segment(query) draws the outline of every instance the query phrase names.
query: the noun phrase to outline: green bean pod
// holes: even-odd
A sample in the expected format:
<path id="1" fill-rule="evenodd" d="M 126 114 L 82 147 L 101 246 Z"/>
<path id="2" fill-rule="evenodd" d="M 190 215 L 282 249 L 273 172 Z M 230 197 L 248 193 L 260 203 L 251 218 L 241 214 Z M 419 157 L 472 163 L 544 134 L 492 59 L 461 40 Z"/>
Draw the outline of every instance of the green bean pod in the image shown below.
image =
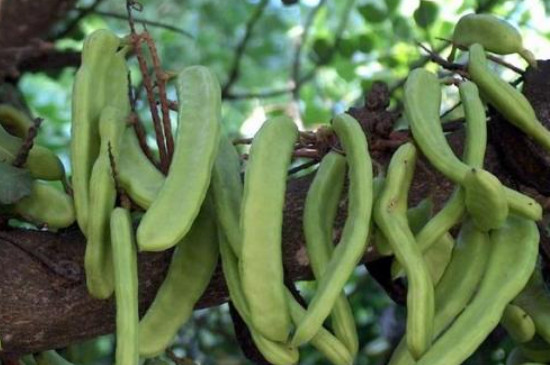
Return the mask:
<path id="1" fill-rule="evenodd" d="M 269 362 L 276 365 L 284 365 L 297 363 L 299 359 L 299 353 L 296 347 L 289 346 L 287 343 L 272 341 L 264 337 L 256 331 L 252 325 L 249 308 L 242 289 L 238 266 L 238 259 L 236 255 L 232 250 L 227 238 L 222 231 L 218 232 L 220 253 L 225 281 L 227 285 L 231 301 L 251 332 L 252 338 L 258 349 Z"/>
<path id="2" fill-rule="evenodd" d="M 535 267 L 538 254 L 539 233 L 535 223 L 520 217 L 510 215 L 502 228 L 492 231 L 490 236 L 493 244 L 486 271 L 477 292 L 465 310 L 460 314 L 447 331 L 442 334 L 419 361 L 417 365 L 447 365 L 460 364 L 473 353 L 476 349 L 497 325 L 507 304 L 515 298 L 526 284 Z"/>
<path id="3" fill-rule="evenodd" d="M 157 197 L 142 218 L 137 231 L 137 241 L 141 251 L 161 251 L 172 247 L 186 235 L 199 211 L 210 183 L 211 173 L 219 143 L 221 111 L 221 89 L 216 76 L 208 68 L 200 66 L 192 66 L 183 70 L 177 77 L 177 89 L 179 106 L 178 115 L 179 122 L 174 153 L 167 177 Z"/>
<path id="4" fill-rule="evenodd" d="M 437 338 L 466 306 L 475 292 L 485 272 L 486 265 L 493 245 L 487 233 L 479 231 L 471 220 L 466 220 L 463 224 L 454 247 L 451 259 L 441 279 L 435 288 L 434 293 L 435 310 L 433 338 Z M 417 363 L 407 350 L 405 338 L 403 338 L 392 355 L 389 365 L 411 365 Z"/>
<path id="5" fill-rule="evenodd" d="M 480 230 L 487 231 L 501 227 L 504 223 L 509 212 L 509 208 L 504 188 L 498 178 L 485 170 L 472 168 L 466 175 L 463 181 L 463 185 L 465 192 L 465 204 L 468 212 Z"/>
<path id="6" fill-rule="evenodd" d="M 117 164 L 119 181 L 121 186 L 131 199 L 143 209 L 148 209 L 158 194 L 164 182 L 165 177 L 148 159 L 142 150 L 133 128 L 127 128 L 122 138 L 120 150 L 118 165 Z"/>
<path id="7" fill-rule="evenodd" d="M 477 43 L 469 46 L 469 54 L 468 71 L 472 80 L 476 83 L 486 100 L 498 110 L 505 118 L 509 122 L 517 127 L 531 137 L 538 143 L 548 150 L 550 150 L 550 131 L 543 126 L 539 121 L 533 108 L 524 95 L 509 84 L 501 79 L 487 67 L 487 61 L 483 46 Z"/>
<path id="8" fill-rule="evenodd" d="M 28 130 L 34 125 L 33 121 L 23 112 L 13 106 L 9 104 L 0 104 L 0 125 L 5 129 L 11 134 L 20 138 L 24 138 L 28 135 Z"/>
<path id="9" fill-rule="evenodd" d="M 72 365 L 72 363 L 65 359 L 54 350 L 47 350 L 49 351 L 41 352 L 39 353 L 34 356 L 37 365 Z"/>
<path id="10" fill-rule="evenodd" d="M 250 149 L 249 159 L 246 171 L 240 221 L 242 236 L 242 244 L 239 264 L 243 290 L 250 310 L 253 327 L 261 334 L 270 340 L 283 342 L 287 341 L 290 331 L 290 314 L 285 298 L 281 245 L 281 232 L 286 184 L 287 170 L 290 163 L 295 142 L 298 136 L 298 129 L 290 118 L 282 116 L 267 120 L 256 135 Z"/>
<path id="11" fill-rule="evenodd" d="M 535 336 L 536 330 L 534 322 L 530 315 L 525 312 L 522 308 L 514 304 L 508 304 L 504 312 L 501 320 L 501 324 L 513 340 L 517 343 L 522 343 L 530 341 Z"/>
<path id="12" fill-rule="evenodd" d="M 243 184 L 240 173 L 241 169 L 240 159 L 237 151 L 227 136 L 222 135 L 220 139 L 220 143 L 213 169 L 212 174 L 211 186 L 215 209 L 220 228 L 224 233 L 233 251 L 236 255 L 240 255 L 242 235 L 240 228 L 240 214 L 243 189 Z"/>
<path id="13" fill-rule="evenodd" d="M 203 207 L 195 220 L 189 233 L 179 242 L 174 252 L 165 278 L 153 302 L 139 323 L 139 355 L 145 357 L 153 357 L 163 352 L 173 341 L 178 330 L 192 315 L 194 306 L 205 290 L 214 272 L 218 258 L 218 235 L 212 207 L 210 200 L 205 200 Z"/>
<path id="14" fill-rule="evenodd" d="M 407 221 L 406 215 L 408 190 L 413 176 L 416 159 L 416 149 L 410 142 L 401 146 L 393 155 L 389 166 L 385 186 L 374 208 L 374 218 L 376 223 L 384 233 L 390 244 L 397 259 L 404 267 L 409 285 L 407 297 L 407 305 L 408 309 L 406 331 L 407 347 L 414 358 L 420 358 L 427 350 L 431 344 L 433 328 L 434 308 L 434 293 L 432 280 L 423 256 L 416 243 Z"/>
<path id="15" fill-rule="evenodd" d="M 94 298 L 103 299 L 110 297 L 114 289 L 113 265 L 110 238 L 110 217 L 116 203 L 117 193 L 111 168 L 111 161 L 109 155 L 109 144 L 111 148 L 111 152 L 116 162 L 118 159 L 120 142 L 126 126 L 125 120 L 126 116 L 122 110 L 114 107 L 105 107 L 102 112 L 99 123 L 101 143 L 99 156 L 95 162 L 91 173 L 89 198 L 90 198 L 87 230 L 85 234 L 87 239 L 84 263 L 88 291 Z"/>
<path id="16" fill-rule="evenodd" d="M 517 53 L 525 59 L 531 66 L 536 67 L 537 65 L 534 55 L 528 50 L 524 48 L 522 38 L 517 29 L 513 27 L 510 23 L 491 14 L 467 14 L 459 19 L 454 29 L 452 39 L 453 45 L 453 49 L 451 53 L 450 60 L 454 59 L 454 53 L 456 46 L 468 47 L 477 42 L 490 52 L 502 55 Z"/>
<path id="17" fill-rule="evenodd" d="M 533 273 L 533 274 L 526 286 L 513 302 L 524 310 L 533 320 L 537 332 L 546 342 L 550 343 L 550 295 L 543 281 L 542 275 L 538 267 Z"/>
<path id="18" fill-rule="evenodd" d="M 346 158 L 334 152 L 330 152 L 322 160 L 308 191 L 304 208 L 303 225 L 306 247 L 312 270 L 316 279 L 321 278 L 329 262 L 334 249 L 332 240 L 334 220 L 336 216 L 344 184 L 346 165 Z M 336 337 L 345 344 L 352 356 L 356 355 L 358 348 L 358 338 L 352 311 L 343 291 L 334 304 L 331 314 L 331 324 Z"/>
<path id="19" fill-rule="evenodd" d="M 348 213 L 339 244 L 336 247 L 331 259 L 318 283 L 317 291 L 311 301 L 304 318 L 297 327 L 292 342 L 295 346 L 309 341 L 321 327 L 324 321 L 329 315 L 337 299 L 364 252 L 368 243 L 369 224 L 371 217 L 373 197 L 373 186 L 372 167 L 366 137 L 359 123 L 353 118 L 347 114 L 340 114 L 333 119 L 332 126 L 341 143 L 345 153 L 348 166 L 349 186 L 348 194 L 349 200 Z"/>
<path id="20" fill-rule="evenodd" d="M 75 220 L 75 214 L 73 200 L 69 195 L 57 188 L 44 182 L 34 181 L 31 187 L 31 194 L 22 198 L 13 205 L 13 211 L 22 217 L 27 221 L 39 225 L 46 225 L 50 228 L 58 229 L 59 228 L 65 228 L 71 225 Z"/>
<path id="21" fill-rule="evenodd" d="M 327 358 L 333 365 L 349 365 L 353 364 L 354 356 L 341 341 L 324 328 L 323 327 L 311 338 L 311 344 Z M 291 293 L 287 290 L 287 296 L 291 315 L 294 323 L 297 324 L 301 323 L 307 312 L 293 297 Z"/>
<path id="22" fill-rule="evenodd" d="M 411 71 L 406 81 L 404 88 L 404 111 L 409 123 L 415 141 L 423 153 L 436 168 L 455 183 L 460 183 L 467 172 L 468 167 L 458 159 L 450 147 L 444 134 L 439 116 L 441 100 L 441 87 L 437 76 L 433 73 L 421 68 L 418 68 Z"/>
<path id="23" fill-rule="evenodd" d="M 65 175 L 65 171 L 62 163 L 55 153 L 48 149 L 35 143 L 30 150 L 25 163 L 23 167 L 29 170 L 32 177 L 37 179 L 52 180 L 61 180 Z M 0 162 L 13 163 L 24 142 L 21 138 L 11 135 L 0 125 Z"/>
<path id="24" fill-rule="evenodd" d="M 459 91 L 460 99 L 464 109 L 466 124 L 466 141 L 463 154 L 463 159 L 466 164 L 473 168 L 483 168 L 483 164 L 487 145 L 487 132 L 485 108 L 481 100 L 477 86 L 473 82 L 465 81 L 459 84 Z"/>
<path id="25" fill-rule="evenodd" d="M 99 118 L 107 99 L 111 97 L 106 91 L 107 80 L 105 76 L 115 53 L 122 41 L 111 31 L 102 29 L 94 32 L 85 39 L 82 54 L 81 66 L 77 72 L 73 86 L 72 101 L 71 142 L 70 148 L 71 156 L 72 183 L 77 221 L 82 232 L 86 232 L 86 227 L 88 218 L 89 186 L 92 167 L 99 153 L 100 145 L 98 122 Z"/>
<path id="26" fill-rule="evenodd" d="M 113 210 L 110 220 L 111 244 L 112 242 L 116 306 L 116 342 L 115 363 L 118 365 L 133 365 L 137 364 L 139 359 L 138 344 L 138 324 L 139 320 L 138 305 L 138 287 L 137 254 L 130 212 L 126 209 L 118 207 Z"/>

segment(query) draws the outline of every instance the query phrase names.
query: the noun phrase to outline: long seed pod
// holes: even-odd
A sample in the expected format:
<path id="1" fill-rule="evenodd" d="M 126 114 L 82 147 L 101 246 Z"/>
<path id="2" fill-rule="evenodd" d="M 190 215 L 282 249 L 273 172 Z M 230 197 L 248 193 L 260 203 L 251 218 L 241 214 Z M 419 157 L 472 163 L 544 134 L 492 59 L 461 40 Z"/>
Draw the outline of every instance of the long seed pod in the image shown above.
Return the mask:
<path id="1" fill-rule="evenodd" d="M 343 229 L 340 241 L 336 247 L 331 259 L 318 283 L 317 290 L 309 306 L 306 314 L 295 331 L 292 343 L 298 345 L 305 343 L 313 337 L 321 327 L 324 321 L 328 317 L 346 282 L 348 280 L 364 252 L 368 243 L 369 223 L 371 218 L 373 198 L 373 181 L 371 160 L 369 155 L 366 137 L 359 123 L 353 118 L 346 114 L 340 114 L 333 119 L 332 126 L 341 143 L 346 155 L 349 177 L 348 204 L 348 216 Z"/>
<path id="2" fill-rule="evenodd" d="M 428 349 L 432 340 L 434 312 L 434 294 L 433 283 L 426 263 L 417 245 L 412 232 L 409 227 L 406 215 L 408 190 L 413 176 L 416 159 L 416 150 L 412 144 L 408 143 L 401 146 L 394 154 L 388 168 L 386 183 L 374 209 L 374 219 L 379 228 L 383 231 L 389 242 L 397 259 L 404 267 L 409 285 L 407 297 L 407 305 L 408 311 L 407 316 L 406 337 L 407 347 L 414 358 L 419 359 Z"/>
<path id="3" fill-rule="evenodd" d="M 179 107 L 178 119 L 179 123 L 174 154 L 166 179 L 156 198 L 144 215 L 137 229 L 137 241 L 141 251 L 162 251 L 175 245 L 186 235 L 199 211 L 210 183 L 211 173 L 219 142 L 221 111 L 221 89 L 216 76 L 208 68 L 200 66 L 192 66 L 185 69 L 177 76 L 177 87 Z"/>
<path id="4" fill-rule="evenodd" d="M 240 224 L 242 232 L 242 244 L 239 264 L 243 290 L 249 307 L 253 326 L 262 335 L 270 340 L 283 342 L 287 341 L 290 331 L 291 320 L 285 296 L 282 260 L 281 232 L 286 184 L 287 171 L 292 155 L 294 144 L 298 136 L 298 129 L 291 119 L 283 116 L 270 119 L 265 122 L 255 137 L 251 147 L 245 177 Z"/>

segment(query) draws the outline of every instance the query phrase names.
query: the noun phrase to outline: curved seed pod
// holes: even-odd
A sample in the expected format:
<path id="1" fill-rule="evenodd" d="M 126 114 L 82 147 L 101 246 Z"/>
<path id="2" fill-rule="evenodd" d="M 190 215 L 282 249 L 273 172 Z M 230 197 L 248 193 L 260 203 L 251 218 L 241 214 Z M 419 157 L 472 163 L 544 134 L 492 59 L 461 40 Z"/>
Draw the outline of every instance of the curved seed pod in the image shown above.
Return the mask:
<path id="1" fill-rule="evenodd" d="M 477 43 L 470 46 L 469 53 L 468 71 L 473 81 L 475 82 L 485 99 L 501 113 L 507 121 L 514 125 L 531 137 L 538 143 L 548 150 L 550 150 L 550 131 L 543 126 L 538 119 L 534 110 L 529 102 L 524 95 L 509 84 L 501 79 L 487 67 L 487 61 L 483 46 Z"/>
<path id="2" fill-rule="evenodd" d="M 137 240 L 140 250 L 149 251 L 161 251 L 172 247 L 186 235 L 199 211 L 206 194 L 210 181 L 212 168 L 219 143 L 221 108 L 221 92 L 219 83 L 216 77 L 208 68 L 200 66 L 192 66 L 183 70 L 177 77 L 177 88 L 179 105 L 178 122 L 179 122 L 174 153 L 169 172 L 157 197 L 142 218 L 137 231 Z"/>
<path id="3" fill-rule="evenodd" d="M 54 350 L 50 350 L 43 352 L 39 353 L 34 357 L 37 365 L 72 365 L 72 363 L 68 361 L 61 356 Z"/>
<path id="4" fill-rule="evenodd" d="M 237 151 L 227 136 L 222 135 L 220 139 L 220 143 L 212 173 L 211 186 L 215 209 L 219 225 L 235 254 L 240 255 L 242 237 L 240 227 L 240 214 L 243 189 L 243 184 L 240 173 L 241 169 L 240 159 Z"/>
<path id="5" fill-rule="evenodd" d="M 77 220 L 82 232 L 86 232 L 86 227 L 88 218 L 89 186 L 92 167 L 99 153 L 100 141 L 98 127 L 99 118 L 107 99 L 111 97 L 106 90 L 107 81 L 105 76 L 115 53 L 120 44 L 120 40 L 113 32 L 106 30 L 96 30 L 85 39 L 82 54 L 81 66 L 77 72 L 73 86 L 72 101 L 71 146 L 71 162 L 73 195 L 75 202 Z M 127 90 L 127 83 L 122 83 L 121 88 L 125 85 Z M 126 79 L 126 71 L 122 76 Z"/>
<path id="6" fill-rule="evenodd" d="M 194 306 L 205 290 L 214 272 L 218 259 L 218 234 L 211 201 L 207 199 L 188 234 L 178 244 L 175 250 L 166 276 L 153 302 L 139 323 L 139 354 L 143 357 L 152 357 L 164 352 L 174 339 L 178 330 L 192 315 Z"/>
<path id="7" fill-rule="evenodd" d="M 164 182 L 165 177 L 148 159 L 141 149 L 133 128 L 127 128 L 122 138 L 117 168 L 119 180 L 121 185 L 132 200 L 144 209 L 148 209 L 158 194 Z"/>
<path id="8" fill-rule="evenodd" d="M 471 355 L 497 325 L 507 304 L 518 295 L 529 279 L 535 267 L 538 254 L 539 232 L 535 222 L 515 216 L 509 216 L 503 228 L 492 231 L 490 236 L 493 244 L 486 271 L 478 290 L 469 304 L 453 323 L 434 343 L 422 358 L 418 361 L 418 365 L 459 365 Z M 504 276 L 507 280 L 503 281 Z"/>
<path id="9" fill-rule="evenodd" d="M 503 314 L 501 321 L 501 323 L 513 340 L 518 343 L 522 343 L 530 341 L 534 337 L 536 332 L 535 325 L 532 318 L 519 306 L 512 304 L 508 304 Z"/>
<path id="10" fill-rule="evenodd" d="M 483 164 L 487 145 L 487 132 L 485 108 L 481 100 L 477 86 L 472 82 L 466 81 L 459 84 L 459 91 L 460 99 L 464 109 L 466 124 L 466 141 L 463 154 L 463 159 L 466 164 L 473 168 L 483 168 Z"/>
<path id="11" fill-rule="evenodd" d="M 308 308 L 305 316 L 296 329 L 292 342 L 296 345 L 303 344 L 312 338 L 322 326 L 324 320 L 328 317 L 333 306 L 364 252 L 368 243 L 369 224 L 371 216 L 373 196 L 373 186 L 372 167 L 366 137 L 359 123 L 352 117 L 346 114 L 340 114 L 333 119 L 332 125 L 344 149 L 348 166 L 349 182 L 349 196 L 348 215 L 342 233 L 341 238 L 323 275 L 318 281 L 318 288 Z"/>
<path id="12" fill-rule="evenodd" d="M 31 353 L 20 358 L 20 362 L 19 360 L 20 365 L 37 365 L 37 363 L 33 355 Z"/>
<path id="13" fill-rule="evenodd" d="M 125 121 L 126 116 L 123 111 L 114 107 L 105 107 L 102 112 L 99 123 L 99 129 L 101 141 L 100 146 L 100 153 L 93 166 L 91 173 L 89 188 L 89 195 L 90 201 L 88 205 L 89 212 L 88 216 L 86 236 L 87 240 L 84 261 L 87 287 L 90 294 L 95 298 L 104 299 L 110 297 L 114 289 L 112 256 L 110 240 L 110 217 L 116 203 L 117 194 L 112 173 L 109 152 L 109 144 L 111 148 L 111 152 L 115 160 L 118 160 L 120 142 L 126 126 Z"/>
<path id="14" fill-rule="evenodd" d="M 34 181 L 32 185 L 30 195 L 22 198 L 13 205 L 13 210 L 27 221 L 40 225 L 44 224 L 51 228 L 65 228 L 71 225 L 75 220 L 75 214 L 73 201 L 71 197 L 64 192 L 44 182 Z"/>
<path id="15" fill-rule="evenodd" d="M 272 364 L 281 365 L 294 364 L 298 362 L 299 358 L 299 353 L 296 347 L 292 347 L 285 343 L 272 341 L 267 339 L 257 332 L 252 325 L 250 313 L 241 285 L 238 268 L 238 259 L 224 234 L 220 231 L 218 234 L 221 260 L 224 276 L 229 292 L 230 297 L 232 302 L 239 314 L 247 325 L 251 333 L 254 342 L 264 357 Z"/>
<path id="16" fill-rule="evenodd" d="M 24 113 L 11 105 L 7 104 L 0 104 L 0 125 L 5 129 L 11 134 L 20 138 L 24 138 L 28 135 L 28 130 L 34 125 L 31 119 Z"/>
<path id="17" fill-rule="evenodd" d="M 433 339 L 437 338 L 466 306 L 475 292 L 485 272 L 486 265 L 493 245 L 487 233 L 479 231 L 471 220 L 466 220 L 462 226 L 452 253 L 451 259 L 440 281 L 435 288 L 434 295 L 435 309 Z M 389 365 L 413 365 L 415 361 L 407 350 L 405 338 L 403 338 L 392 355 Z"/>
<path id="18" fill-rule="evenodd" d="M 538 335 L 543 338 L 546 342 L 550 343 L 550 295 L 547 290 L 543 281 L 542 275 L 538 267 L 533 273 L 533 274 L 526 286 L 513 302 L 524 310 L 533 320 Z"/>
<path id="19" fill-rule="evenodd" d="M 25 163 L 24 167 L 29 170 L 31 176 L 37 179 L 52 180 L 59 180 L 63 178 L 65 174 L 63 165 L 57 155 L 45 147 L 33 143 L 33 146 L 30 150 Z M 23 144 L 23 140 L 10 134 L 0 125 L 0 161 L 11 163 L 15 160 L 19 151 Z"/>
<path id="20" fill-rule="evenodd" d="M 336 216 L 344 184 L 346 164 L 346 158 L 334 152 L 330 152 L 322 160 L 308 191 L 304 208 L 303 226 L 307 252 L 312 270 L 316 279 L 322 277 L 334 249 L 332 240 L 334 220 Z M 344 292 L 343 291 L 336 301 L 331 313 L 331 324 L 336 337 L 345 344 L 351 354 L 354 358 L 358 349 L 358 339 L 353 314 Z"/>
<path id="21" fill-rule="evenodd" d="M 323 327 L 315 334 L 311 340 L 311 344 L 335 365 L 353 365 L 354 357 L 342 342 Z M 298 302 L 294 300 L 291 293 L 287 290 L 287 296 L 292 319 L 295 324 L 301 323 L 307 312 Z"/>
<path id="22" fill-rule="evenodd" d="M 298 129 L 290 118 L 282 116 L 270 119 L 264 123 L 251 145 L 248 164 L 246 169 L 240 223 L 242 234 L 242 244 L 239 265 L 243 291 L 250 310 L 253 327 L 266 338 L 275 341 L 286 342 L 290 333 L 290 316 L 285 297 L 285 289 L 283 277 L 281 238 L 282 216 L 286 186 L 287 170 L 290 163 L 295 142 L 298 136 Z"/>
<path id="23" fill-rule="evenodd" d="M 503 186 L 495 176 L 484 170 L 473 168 L 466 176 L 463 181 L 463 187 L 465 191 L 465 204 L 468 212 L 479 229 L 483 231 L 487 231 L 501 227 L 504 223 L 509 212 L 508 204 Z"/>
<path id="24" fill-rule="evenodd" d="M 408 190 L 413 176 L 416 159 L 416 150 L 410 142 L 401 146 L 394 154 L 389 166 L 385 186 L 374 208 L 374 220 L 387 237 L 397 259 L 404 267 L 409 285 L 407 297 L 407 318 L 406 333 L 407 347 L 414 358 L 418 359 L 426 352 L 432 342 L 434 310 L 434 297 L 433 284 L 426 264 L 407 222 L 406 213 Z"/>
<path id="25" fill-rule="evenodd" d="M 406 81 L 404 88 L 404 111 L 409 123 L 415 141 L 423 153 L 434 166 L 443 174 L 456 183 L 460 183 L 463 179 L 468 169 L 466 165 L 459 160 L 451 149 L 444 134 L 439 116 L 441 100 L 441 87 L 437 76 L 433 73 L 423 69 L 418 68 L 411 71 Z"/>
<path id="26" fill-rule="evenodd" d="M 126 209 L 118 207 L 113 210 L 110 220 L 111 243 L 112 243 L 116 305 L 116 349 L 115 356 L 116 364 L 121 365 L 132 365 L 139 363 L 138 342 L 138 323 L 139 319 L 138 306 L 138 287 L 137 254 L 130 212 Z"/>
<path id="27" fill-rule="evenodd" d="M 481 44 L 487 51 L 502 55 L 517 53 L 525 59 L 533 68 L 537 66 L 536 60 L 531 52 L 523 47 L 522 38 L 518 30 L 505 20 L 490 14 L 467 14 L 459 19 L 455 27 L 452 38 L 453 46 L 450 59 L 453 60 L 455 45 L 467 47 L 475 43 Z"/>

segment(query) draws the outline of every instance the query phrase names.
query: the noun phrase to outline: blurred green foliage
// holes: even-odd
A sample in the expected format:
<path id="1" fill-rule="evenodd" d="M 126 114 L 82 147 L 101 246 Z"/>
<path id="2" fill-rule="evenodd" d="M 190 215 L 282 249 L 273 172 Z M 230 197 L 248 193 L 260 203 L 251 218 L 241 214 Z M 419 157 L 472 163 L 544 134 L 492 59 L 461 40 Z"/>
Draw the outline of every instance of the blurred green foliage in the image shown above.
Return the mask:
<path id="1" fill-rule="evenodd" d="M 392 92 L 392 105 L 399 107 L 402 81 L 411 68 L 423 65 L 421 52 L 415 42 L 420 42 L 447 55 L 448 49 L 440 38 L 449 38 L 454 24 L 463 13 L 482 10 L 505 17 L 520 27 L 528 45 L 540 59 L 548 56 L 550 29 L 547 14 L 550 10 L 550 1 L 474 0 L 439 1 L 431 0 L 350 0 L 342 1 L 304 0 L 286 7 L 281 0 L 270 0 L 253 28 L 239 63 L 236 81 L 228 88 L 223 107 L 225 128 L 234 136 L 241 134 L 252 136 L 266 116 L 281 113 L 289 114 L 305 129 L 330 121 L 331 115 L 361 103 L 365 91 L 377 80 L 387 82 Z M 176 71 L 193 64 L 203 64 L 214 70 L 224 86 L 235 63 L 236 50 L 244 36 L 251 17 L 261 2 L 257 0 L 223 2 L 211 0 L 142 0 L 143 12 L 135 14 L 136 18 L 164 24 L 174 28 L 149 23 L 147 28 L 156 42 L 165 70 Z M 383 364 L 404 316 L 403 309 L 395 307 L 364 270 L 358 269 L 347 288 L 355 313 L 361 344 L 358 365 Z M 70 130 L 70 103 L 74 69 L 68 68 L 58 72 L 25 74 L 18 83 L 33 113 L 45 119 L 39 134 L 39 142 L 59 152 L 68 168 L 67 152 Z M 202 364 L 245 364 L 236 342 L 226 305 L 195 312 L 194 319 L 184 327 L 170 353 L 144 364 L 172 364 L 170 357 L 188 358 Z M 128 21 L 111 16 L 125 14 L 124 1 L 104 0 L 63 37 L 56 39 L 57 48 L 79 50 L 84 37 L 95 29 L 109 27 L 122 36 L 129 33 Z M 112 364 L 113 336 L 103 337 L 64 349 L 62 353 L 77 364 Z M 484 346 L 467 364 L 502 364 L 511 344 L 506 341 Z M 96 1 L 78 1 L 78 7 L 69 18 L 57 25 L 52 34 L 60 34 L 82 10 L 92 6 Z M 301 364 L 327 364 L 318 353 L 307 347 L 302 352 Z M 152 129 L 147 106 L 139 101 L 137 109 L 148 130 Z M 130 59 L 131 73 L 134 85 L 141 85 L 136 59 Z M 314 289 L 313 283 L 303 283 L 299 286 L 307 299 Z M 511 56 L 511 62 L 524 66 L 519 59 Z M 174 89 L 169 89 L 169 98 L 175 99 Z"/>

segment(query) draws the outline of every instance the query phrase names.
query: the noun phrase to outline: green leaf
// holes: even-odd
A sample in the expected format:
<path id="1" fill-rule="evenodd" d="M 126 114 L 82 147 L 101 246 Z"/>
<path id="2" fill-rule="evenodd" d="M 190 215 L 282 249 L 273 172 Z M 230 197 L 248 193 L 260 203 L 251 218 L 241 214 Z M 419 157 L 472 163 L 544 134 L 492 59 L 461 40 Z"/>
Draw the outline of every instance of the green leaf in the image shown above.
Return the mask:
<path id="1" fill-rule="evenodd" d="M 31 187 L 33 180 L 28 170 L 14 167 L 9 164 L 0 161 L 0 204 L 12 204 L 24 197 L 30 195 L 31 191 Z"/>
<path id="2" fill-rule="evenodd" d="M 365 53 L 369 53 L 373 51 L 375 47 L 376 43 L 376 41 L 373 35 L 366 33 L 362 33 L 364 34 L 360 34 L 356 37 L 357 39 L 357 49 L 361 52 Z"/>
<path id="3" fill-rule="evenodd" d="M 392 27 L 395 34 L 399 38 L 403 40 L 410 40 L 412 37 L 412 29 L 410 24 L 408 20 L 401 16 L 399 16 L 394 19 L 392 23 L 393 27 Z"/>
<path id="4" fill-rule="evenodd" d="M 438 13 L 439 8 L 434 2 L 425 0 L 421 0 L 419 7 L 414 12 L 413 16 L 416 22 L 420 27 L 425 29 L 432 25 L 435 20 L 436 20 Z"/>
<path id="5" fill-rule="evenodd" d="M 389 14 L 396 12 L 395 11 L 399 6 L 401 1 L 399 0 L 385 0 L 385 3 Z"/>
<path id="6" fill-rule="evenodd" d="M 343 57 L 348 58 L 352 57 L 355 52 L 358 48 L 357 38 L 353 37 L 353 38 L 349 37 L 345 37 L 340 40 L 340 42 L 338 46 L 338 50 L 339 52 Z"/>
<path id="7" fill-rule="evenodd" d="M 313 50 L 317 60 L 321 62 L 324 61 L 330 57 L 331 49 L 332 45 L 330 41 L 326 38 L 319 38 L 314 41 L 313 48 Z"/>
<path id="8" fill-rule="evenodd" d="M 387 19 L 388 14 L 386 10 L 376 5 L 371 3 L 372 4 L 367 4 L 359 6 L 358 10 L 362 17 L 369 23 L 378 23 L 382 22 Z"/>

